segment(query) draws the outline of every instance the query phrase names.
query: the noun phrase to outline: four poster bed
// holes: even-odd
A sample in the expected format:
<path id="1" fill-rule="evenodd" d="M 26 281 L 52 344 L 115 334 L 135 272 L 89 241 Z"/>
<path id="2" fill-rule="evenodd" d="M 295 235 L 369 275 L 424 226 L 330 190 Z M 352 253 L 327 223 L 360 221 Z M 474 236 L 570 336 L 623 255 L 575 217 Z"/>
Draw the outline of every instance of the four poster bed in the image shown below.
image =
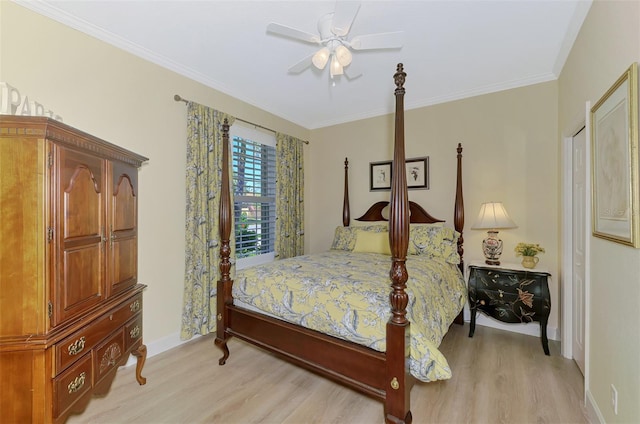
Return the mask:
<path id="1" fill-rule="evenodd" d="M 230 240 L 232 207 L 229 190 L 228 124 L 223 126 L 224 151 L 220 215 L 221 257 L 220 264 L 221 276 L 217 288 L 217 326 L 215 343 L 224 352 L 219 364 L 224 365 L 229 356 L 227 340 L 234 336 L 277 354 L 294 363 L 380 400 L 384 403 L 385 421 L 391 423 L 411 423 L 410 391 L 416 379 L 427 381 L 450 378 L 450 369 L 437 348 L 448 327 L 461 310 L 466 298 L 465 285 L 462 276 L 462 230 L 464 223 L 461 177 L 461 145 L 457 150 L 457 176 L 454 224 L 456 232 L 441 225 L 442 221 L 434 218 L 418 205 L 408 201 L 404 149 L 404 71 L 399 63 L 394 78 L 396 86 L 395 137 L 390 202 L 377 202 L 359 220 L 367 223 L 350 228 L 347 167 L 345 159 L 345 190 L 342 227 L 338 227 L 332 248 L 327 252 L 282 260 L 238 272 L 235 286 L 230 277 Z M 389 207 L 389 222 L 381 215 L 384 207 Z"/>

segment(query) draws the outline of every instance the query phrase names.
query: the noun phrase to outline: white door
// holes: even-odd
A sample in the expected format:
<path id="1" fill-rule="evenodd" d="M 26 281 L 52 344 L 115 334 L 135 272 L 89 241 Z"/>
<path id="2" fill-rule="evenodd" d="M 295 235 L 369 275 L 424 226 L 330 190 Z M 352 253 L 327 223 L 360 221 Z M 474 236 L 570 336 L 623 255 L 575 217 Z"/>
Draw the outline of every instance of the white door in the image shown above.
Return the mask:
<path id="1" fill-rule="evenodd" d="M 584 376 L 585 362 L 585 290 L 586 258 L 585 251 L 587 227 L 586 217 L 587 207 L 586 197 L 587 191 L 587 173 L 588 167 L 586 154 L 588 147 L 585 127 L 573 136 L 572 145 L 573 158 L 572 181 L 572 272 L 573 278 L 572 285 L 573 291 L 572 344 L 573 357 Z"/>

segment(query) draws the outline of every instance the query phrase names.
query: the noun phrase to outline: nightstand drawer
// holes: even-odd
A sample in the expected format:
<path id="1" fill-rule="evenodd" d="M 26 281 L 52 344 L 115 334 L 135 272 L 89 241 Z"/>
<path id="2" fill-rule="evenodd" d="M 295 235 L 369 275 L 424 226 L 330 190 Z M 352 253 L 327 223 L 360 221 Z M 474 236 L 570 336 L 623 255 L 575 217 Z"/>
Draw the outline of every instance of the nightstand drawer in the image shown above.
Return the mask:
<path id="1" fill-rule="evenodd" d="M 478 289 L 475 294 L 469 293 L 470 302 L 473 302 L 476 308 L 501 321 L 510 323 L 529 322 L 533 321 L 534 312 L 531 308 L 531 303 L 528 299 L 529 293 L 523 292 L 520 294 L 498 290 L 496 291 L 492 290 Z"/>

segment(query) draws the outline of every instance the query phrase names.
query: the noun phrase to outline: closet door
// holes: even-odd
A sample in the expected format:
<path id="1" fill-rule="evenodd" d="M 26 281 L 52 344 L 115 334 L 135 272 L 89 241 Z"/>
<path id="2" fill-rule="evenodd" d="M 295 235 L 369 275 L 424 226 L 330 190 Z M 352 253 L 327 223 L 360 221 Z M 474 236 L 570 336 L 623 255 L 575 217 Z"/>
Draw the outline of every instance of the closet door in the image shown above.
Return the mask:
<path id="1" fill-rule="evenodd" d="M 109 211 L 109 257 L 107 295 L 111 296 L 137 284 L 137 167 L 118 162 L 111 162 L 110 190 L 109 195 L 110 200 Z"/>
<path id="2" fill-rule="evenodd" d="M 52 297 L 52 326 L 57 325 L 74 316 L 99 304 L 105 298 L 105 211 L 106 207 L 105 182 L 106 162 L 102 159 L 62 147 L 56 146 L 54 150 L 55 164 L 53 168 L 53 219 L 55 223 L 50 230 L 50 237 L 54 243 L 52 268 L 54 271 Z"/>

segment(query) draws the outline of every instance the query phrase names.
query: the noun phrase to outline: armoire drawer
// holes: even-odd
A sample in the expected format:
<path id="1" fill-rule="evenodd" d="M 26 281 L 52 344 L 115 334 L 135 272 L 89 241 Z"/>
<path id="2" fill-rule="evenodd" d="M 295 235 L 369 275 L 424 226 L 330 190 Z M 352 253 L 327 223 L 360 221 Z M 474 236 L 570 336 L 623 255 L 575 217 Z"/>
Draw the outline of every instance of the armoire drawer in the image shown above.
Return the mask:
<path id="1" fill-rule="evenodd" d="M 99 318 L 91 324 L 80 330 L 56 344 L 56 365 L 54 373 L 57 375 L 73 363 L 81 356 L 92 349 L 111 333 L 122 326 L 130 319 L 141 311 L 142 294 L 139 294 L 128 302 L 109 312 Z"/>
<path id="2" fill-rule="evenodd" d="M 55 379 L 53 384 L 54 390 L 54 401 L 53 416 L 58 417 L 63 413 L 78 399 L 92 388 L 93 372 L 93 363 L 91 353 L 87 353 L 81 357 L 77 363 Z"/>
<path id="3" fill-rule="evenodd" d="M 93 357 L 94 359 L 94 385 L 97 385 L 100 381 L 109 371 L 118 366 L 126 352 L 124 338 L 124 332 L 122 327 L 117 332 L 112 335 L 94 351 Z"/>

